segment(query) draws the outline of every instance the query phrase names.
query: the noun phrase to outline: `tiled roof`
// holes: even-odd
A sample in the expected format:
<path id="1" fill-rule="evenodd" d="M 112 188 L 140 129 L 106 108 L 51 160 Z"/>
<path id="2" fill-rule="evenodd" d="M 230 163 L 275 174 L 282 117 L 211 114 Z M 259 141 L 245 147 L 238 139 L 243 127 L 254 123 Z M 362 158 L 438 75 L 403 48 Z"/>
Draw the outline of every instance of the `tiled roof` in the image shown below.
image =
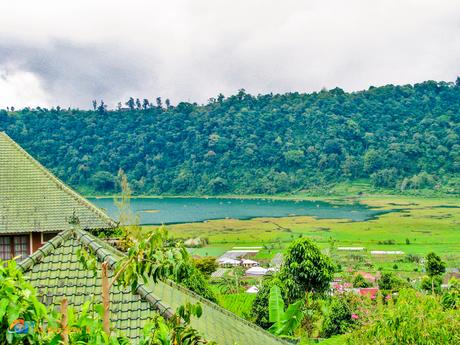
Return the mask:
<path id="1" fill-rule="evenodd" d="M 201 332 L 207 339 L 216 341 L 219 345 L 263 345 L 287 344 L 262 329 L 242 319 L 228 311 L 182 287 L 168 281 L 155 284 L 140 285 L 135 295 L 128 290 L 121 290 L 116 286 L 112 288 L 111 297 L 111 317 L 114 328 L 122 331 L 136 344 L 142 333 L 143 327 L 153 312 L 159 312 L 166 317 L 170 317 L 171 313 L 180 305 L 186 302 L 196 303 L 198 301 L 202 304 L 203 314 L 201 318 L 192 320 L 192 326 Z M 46 304 L 57 306 L 65 295 L 68 299 L 70 305 L 80 306 L 85 301 L 94 298 L 99 304 L 100 298 L 100 271 L 95 275 L 91 270 L 85 270 L 77 258 L 76 251 L 83 246 L 92 248 L 98 258 L 99 262 L 108 261 L 113 268 L 123 255 L 105 242 L 82 230 L 75 230 L 71 229 L 61 233 L 20 264 L 31 282 L 38 290 Z"/>
<path id="2" fill-rule="evenodd" d="M 68 187 L 45 168 L 4 133 L 0 131 L 0 233 L 46 232 L 51 231 L 61 231 L 69 228 L 69 221 L 74 214 L 78 218 L 79 222 L 84 229 L 102 229 L 111 228 L 116 225 L 105 213 Z"/>

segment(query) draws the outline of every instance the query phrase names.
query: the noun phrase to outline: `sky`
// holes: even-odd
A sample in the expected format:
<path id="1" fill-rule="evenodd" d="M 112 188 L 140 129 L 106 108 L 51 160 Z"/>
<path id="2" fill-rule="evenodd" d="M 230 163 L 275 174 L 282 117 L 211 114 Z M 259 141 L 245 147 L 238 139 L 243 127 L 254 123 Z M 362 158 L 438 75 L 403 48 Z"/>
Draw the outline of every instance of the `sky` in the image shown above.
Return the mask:
<path id="1" fill-rule="evenodd" d="M 340 87 L 348 91 L 362 90 L 372 86 L 415 83 L 427 80 L 454 81 L 460 73 L 460 1 L 456 0 L 172 0 L 165 1 L 148 0 L 39 0 L 1 0 L 0 5 L 2 16 L 0 28 L 0 107 L 51 106 L 90 108 L 92 99 L 103 99 L 111 108 L 130 97 L 147 98 L 154 102 L 155 97 L 169 98 L 173 104 L 183 101 L 203 103 L 221 93 L 228 96 L 243 88 L 253 94 L 318 91 L 323 88 Z"/>

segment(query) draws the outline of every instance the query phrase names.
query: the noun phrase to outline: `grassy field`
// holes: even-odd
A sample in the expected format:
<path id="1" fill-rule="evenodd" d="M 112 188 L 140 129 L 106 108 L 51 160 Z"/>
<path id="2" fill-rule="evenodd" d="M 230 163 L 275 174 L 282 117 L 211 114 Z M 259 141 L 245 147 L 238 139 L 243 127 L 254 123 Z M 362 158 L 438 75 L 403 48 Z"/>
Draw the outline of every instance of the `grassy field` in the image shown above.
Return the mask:
<path id="1" fill-rule="evenodd" d="M 194 249 L 194 254 L 218 256 L 234 246 L 264 246 L 256 258 L 268 261 L 274 254 L 283 250 L 295 238 L 306 236 L 317 242 L 321 247 L 328 248 L 333 239 L 336 246 L 361 246 L 366 248 L 368 253 L 372 250 L 400 250 L 407 254 L 425 255 L 432 250 L 444 257 L 450 267 L 460 266 L 460 199 L 455 197 L 434 197 L 375 195 L 348 196 L 336 196 L 316 198 L 326 201 L 341 202 L 358 202 L 373 208 L 391 211 L 374 219 L 362 222 L 352 222 L 345 219 L 316 219 L 311 217 L 261 218 L 246 220 L 227 219 L 195 223 L 171 225 L 167 227 L 174 236 L 185 238 L 198 237 L 207 237 L 210 244 L 203 248 Z M 398 257 L 373 257 L 372 260 L 375 264 L 386 268 L 393 265 Z M 400 263 L 397 269 L 410 271 L 417 267 L 413 265 Z M 384 240 L 392 244 L 383 244 Z M 301 195 L 297 198 L 306 198 Z"/>

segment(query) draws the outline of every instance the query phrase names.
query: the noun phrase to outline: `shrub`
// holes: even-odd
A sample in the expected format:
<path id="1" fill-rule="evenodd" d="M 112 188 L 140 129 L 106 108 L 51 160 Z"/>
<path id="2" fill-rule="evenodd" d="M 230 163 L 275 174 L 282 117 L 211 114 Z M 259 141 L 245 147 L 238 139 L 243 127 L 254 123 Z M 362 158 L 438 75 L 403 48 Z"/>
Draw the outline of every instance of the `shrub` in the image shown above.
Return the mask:
<path id="1" fill-rule="evenodd" d="M 47 321 L 52 321 L 48 317 L 48 312 L 45 306 L 39 302 L 35 289 L 25 280 L 21 272 L 17 267 L 16 262 L 12 260 L 5 262 L 0 260 L 0 334 L 0 344 L 28 344 L 39 343 L 45 340 L 47 333 L 42 330 L 43 323 Z M 6 331 L 13 322 L 18 319 L 22 319 L 25 321 L 35 323 L 35 332 L 28 334 L 13 334 Z"/>
<path id="2" fill-rule="evenodd" d="M 206 256 L 208 257 L 205 257 L 193 259 L 195 265 L 198 270 L 204 275 L 208 278 L 210 277 L 212 273 L 216 271 L 219 266 L 217 262 L 215 257 L 211 256 Z"/>
<path id="3" fill-rule="evenodd" d="M 389 272 L 384 272 L 378 280 L 377 282 L 380 289 L 383 290 L 398 290 L 406 285 L 406 283 L 400 278 L 394 275 L 393 273 Z"/>
<path id="4" fill-rule="evenodd" d="M 366 280 L 365 279 L 361 274 L 357 274 L 359 275 L 356 275 L 353 281 L 353 287 L 358 288 L 366 288 L 371 286 L 371 284 Z"/>
<path id="5" fill-rule="evenodd" d="M 421 281 L 420 288 L 428 292 L 440 293 L 441 291 L 442 278 L 439 276 L 430 277 L 428 276 L 424 276 Z"/>
<path id="6" fill-rule="evenodd" d="M 333 297 L 330 302 L 330 303 L 325 309 L 325 313 L 324 320 L 322 325 L 321 334 L 322 337 L 328 338 L 334 335 L 343 334 L 351 330 L 354 320 L 352 317 L 352 311 L 350 307 L 343 296 L 338 297 Z"/>
<path id="7" fill-rule="evenodd" d="M 216 296 L 210 287 L 208 282 L 204 275 L 195 267 L 191 267 L 189 273 L 184 279 L 180 281 L 180 284 L 203 297 L 212 301 L 217 302 Z"/>
<path id="8" fill-rule="evenodd" d="M 352 331 L 361 325 L 367 323 L 375 308 L 375 301 L 373 301 L 367 296 L 360 296 L 354 293 L 344 293 L 339 296 L 335 296 L 331 298 L 323 304 L 322 309 L 324 316 L 320 331 L 320 335 L 323 337 L 330 337 L 334 335 L 343 334 Z"/>
<path id="9" fill-rule="evenodd" d="M 447 291 L 442 295 L 441 300 L 441 304 L 442 304 L 444 308 L 459 309 L 460 309 L 460 281 L 454 277 L 452 277 L 449 281 Z"/>
<path id="10" fill-rule="evenodd" d="M 444 310 L 442 306 L 435 297 L 418 292 L 412 289 L 400 291 L 397 303 L 390 299 L 387 306 L 380 305 L 374 313 L 373 317 L 373 321 L 348 335 L 346 339 L 347 344 L 359 345 L 376 344 L 395 345 L 406 344 L 429 345 L 447 345 L 460 343 L 460 320 L 457 310 Z"/>
<path id="11" fill-rule="evenodd" d="M 286 301 L 286 290 L 282 281 L 276 276 L 265 276 L 262 282 L 261 286 L 257 295 L 252 304 L 251 313 L 251 317 L 256 324 L 264 328 L 269 328 L 271 324 L 269 321 L 269 312 L 268 308 L 269 302 L 270 289 L 275 285 L 279 286 L 283 295 L 283 300 Z"/>

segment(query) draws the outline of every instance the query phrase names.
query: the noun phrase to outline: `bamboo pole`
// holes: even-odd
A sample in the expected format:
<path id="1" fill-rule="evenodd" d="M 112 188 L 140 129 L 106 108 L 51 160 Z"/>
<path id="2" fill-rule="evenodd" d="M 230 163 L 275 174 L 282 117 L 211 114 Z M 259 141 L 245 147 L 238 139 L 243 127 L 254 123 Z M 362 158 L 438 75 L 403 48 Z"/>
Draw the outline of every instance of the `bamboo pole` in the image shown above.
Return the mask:
<path id="1" fill-rule="evenodd" d="M 63 344 L 66 345 L 69 343 L 68 326 L 68 316 L 67 312 L 68 304 L 68 300 L 64 297 L 61 302 L 61 339 Z"/>
<path id="2" fill-rule="evenodd" d="M 102 293 L 103 315 L 103 329 L 106 334 L 110 336 L 110 292 L 110 287 L 108 275 L 108 262 L 104 262 L 102 265 Z"/>

